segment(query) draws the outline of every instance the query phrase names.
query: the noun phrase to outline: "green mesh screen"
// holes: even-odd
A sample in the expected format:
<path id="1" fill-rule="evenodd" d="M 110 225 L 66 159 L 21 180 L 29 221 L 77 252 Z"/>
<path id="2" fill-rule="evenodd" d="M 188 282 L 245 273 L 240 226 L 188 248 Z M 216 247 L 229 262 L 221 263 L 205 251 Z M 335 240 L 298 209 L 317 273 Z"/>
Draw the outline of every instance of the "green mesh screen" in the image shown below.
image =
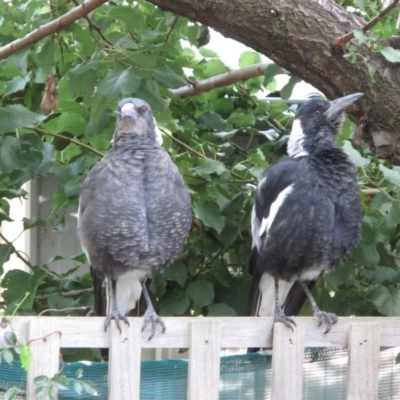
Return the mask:
<path id="1" fill-rule="evenodd" d="M 271 364 L 271 355 L 267 352 L 221 357 L 220 400 L 261 400 L 270 398 Z M 348 359 L 347 349 L 333 348 L 306 349 L 305 354 L 303 394 L 303 400 L 338 400 L 346 398 L 347 367 Z M 160 361 L 143 361 L 141 377 L 141 400 L 186 400 L 188 362 L 184 360 L 162 360 Z M 400 399 L 400 365 L 396 361 L 400 348 L 382 348 L 380 355 L 379 386 L 379 400 Z M 83 379 L 93 381 L 100 396 L 95 399 L 107 400 L 107 363 L 69 363 L 64 365 L 63 373 L 68 377 L 73 377 L 78 367 L 83 369 Z M 26 375 L 17 361 L 10 366 L 3 361 L 0 366 L 0 399 L 5 391 L 14 385 L 21 389 L 21 395 L 17 399 L 25 399 L 24 392 Z M 74 400 L 93 399 L 90 395 L 78 395 L 71 386 L 70 390 L 61 390 L 58 397 L 62 400 L 72 399 Z"/>

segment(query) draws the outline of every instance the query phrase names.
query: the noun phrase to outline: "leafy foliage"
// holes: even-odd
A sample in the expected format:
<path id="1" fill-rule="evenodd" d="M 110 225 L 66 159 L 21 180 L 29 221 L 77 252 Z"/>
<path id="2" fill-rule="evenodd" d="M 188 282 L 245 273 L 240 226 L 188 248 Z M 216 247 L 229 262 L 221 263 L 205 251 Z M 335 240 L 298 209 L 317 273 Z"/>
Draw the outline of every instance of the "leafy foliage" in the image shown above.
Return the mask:
<path id="1" fill-rule="evenodd" d="M 255 185 L 266 167 L 285 154 L 291 120 L 298 106 L 268 101 L 267 95 L 276 90 L 279 66 L 271 65 L 263 76 L 184 99 L 177 98 L 172 89 L 230 71 L 217 54 L 206 47 L 210 36 L 208 28 L 159 9 L 144 1 L 116 0 L 101 7 L 90 15 L 90 21 L 83 19 L 0 62 L 0 222 L 10 220 L 9 199 L 30 195 L 24 191 L 24 184 L 31 179 L 54 177 L 60 185 L 52 198 L 52 211 L 46 220 L 24 219 L 24 229 L 62 232 L 65 214 L 77 206 L 80 186 L 86 174 L 109 148 L 114 126 L 114 112 L 117 102 L 124 96 L 144 98 L 150 104 L 164 137 L 164 146 L 180 170 L 191 192 L 194 218 L 192 230 L 182 256 L 169 269 L 152 280 L 150 288 L 154 303 L 161 315 L 244 315 L 250 279 L 246 271 L 251 244 L 250 231 L 250 215 Z M 351 259 L 318 283 L 314 291 L 319 305 L 324 309 L 343 315 L 400 315 L 400 275 L 398 264 L 400 245 L 400 170 L 377 158 L 366 148 L 354 148 L 350 142 L 356 127 L 347 120 L 338 140 L 357 166 L 365 216 L 361 242 Z M 31 265 L 31 272 L 10 270 L 1 281 L 4 301 L 1 305 L 2 313 L 37 314 L 49 309 L 51 315 L 90 315 L 93 305 L 90 274 L 80 274 L 77 268 L 85 263 L 84 255 L 69 255 L 78 267 L 61 274 L 52 271 L 52 262 L 62 259 L 56 252 L 46 265 Z M 0 21 L 0 39 L 4 46 L 68 11 L 72 3 L 56 0 L 47 6 L 38 0 L 18 0 L 0 3 L 1 15 L 13 15 Z M 383 44 L 382 40 L 396 33 L 394 16 L 389 14 L 367 35 L 360 31 L 354 32 L 357 43 L 348 49 L 353 62 L 368 62 L 368 51 L 380 51 L 389 62 L 399 62 L 398 51 Z M 59 105 L 46 117 L 40 110 L 47 76 L 57 76 Z M 41 378 L 37 383 L 41 394 L 51 396 L 51 385 L 62 386 L 66 382 Z M 0 243 L 0 273 L 3 265 L 16 250 L 11 242 Z M 238 55 L 240 67 L 246 67 L 259 62 L 261 56 L 251 51 Z M 355 12 L 374 13 L 371 1 L 346 1 L 343 6 L 355 6 Z M 287 99 L 299 79 L 292 75 L 280 94 Z M 97 358 L 97 353 L 80 350 L 80 357 Z M 74 384 L 77 390 L 91 390 L 81 381 Z M 10 350 L 1 352 L 3 360 L 10 361 Z M 65 352 L 65 358 L 80 358 L 75 354 Z M 76 291 L 74 296 L 65 296 L 70 291 Z M 305 307 L 302 313 L 310 314 L 309 308 Z"/>

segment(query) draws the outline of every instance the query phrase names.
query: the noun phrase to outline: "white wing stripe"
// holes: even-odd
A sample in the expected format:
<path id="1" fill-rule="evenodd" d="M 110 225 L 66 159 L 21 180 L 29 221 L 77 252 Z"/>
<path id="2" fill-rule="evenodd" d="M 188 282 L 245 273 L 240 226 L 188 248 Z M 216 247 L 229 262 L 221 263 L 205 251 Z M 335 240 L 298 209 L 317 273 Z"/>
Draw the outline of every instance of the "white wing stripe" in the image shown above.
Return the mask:
<path id="1" fill-rule="evenodd" d="M 270 208 L 270 212 L 265 225 L 266 225 L 266 233 L 268 233 L 280 208 L 288 196 L 293 190 L 294 184 L 292 184 L 286 188 L 281 192 L 279 194 L 277 198 L 272 204 Z"/>

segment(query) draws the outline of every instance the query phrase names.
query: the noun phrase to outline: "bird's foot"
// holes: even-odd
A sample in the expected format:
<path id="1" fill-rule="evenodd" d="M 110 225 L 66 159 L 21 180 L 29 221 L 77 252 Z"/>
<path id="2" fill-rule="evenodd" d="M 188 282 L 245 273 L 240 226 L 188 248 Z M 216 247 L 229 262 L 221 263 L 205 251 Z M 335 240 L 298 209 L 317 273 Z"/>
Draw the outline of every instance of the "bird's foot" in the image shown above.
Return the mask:
<path id="1" fill-rule="evenodd" d="M 106 331 L 110 324 L 112 319 L 114 319 L 116 323 L 118 330 L 122 333 L 120 322 L 120 320 L 122 320 L 129 326 L 130 326 L 129 322 L 126 316 L 121 314 L 117 309 L 116 311 L 112 311 L 106 318 L 105 322 L 104 323 L 104 330 Z"/>
<path id="2" fill-rule="evenodd" d="M 275 309 L 274 322 L 274 323 L 279 322 L 283 323 L 284 325 L 294 331 L 293 326 L 293 325 L 296 326 L 296 325 L 295 321 L 291 318 L 285 315 L 281 308 L 279 307 Z"/>
<path id="3" fill-rule="evenodd" d="M 144 331 L 150 321 L 151 321 L 151 334 L 147 340 L 151 340 L 155 334 L 156 328 L 157 323 L 161 325 L 161 331 L 163 334 L 166 330 L 166 327 L 164 322 L 163 321 L 152 308 L 148 308 L 145 313 L 144 316 L 144 321 L 142 329 L 142 333 Z"/>
<path id="4" fill-rule="evenodd" d="M 329 332 L 334 324 L 338 322 L 338 318 L 336 314 L 324 312 L 324 311 L 319 310 L 314 313 L 314 316 L 318 318 L 318 327 L 320 327 L 325 322 L 326 326 L 325 334 Z"/>

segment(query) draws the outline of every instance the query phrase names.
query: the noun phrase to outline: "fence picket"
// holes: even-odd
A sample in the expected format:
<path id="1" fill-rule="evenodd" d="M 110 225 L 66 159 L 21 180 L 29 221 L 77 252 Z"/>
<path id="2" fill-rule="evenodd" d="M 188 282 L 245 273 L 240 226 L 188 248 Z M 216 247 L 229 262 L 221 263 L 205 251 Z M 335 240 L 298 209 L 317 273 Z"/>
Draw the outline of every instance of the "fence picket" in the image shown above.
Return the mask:
<path id="1" fill-rule="evenodd" d="M 59 372 L 60 358 L 60 340 L 61 332 L 56 319 L 43 317 L 39 317 L 30 321 L 28 329 L 28 341 L 33 358 L 27 376 L 27 400 L 36 400 L 35 391 L 34 378 L 43 375 L 51 378 Z"/>
<path id="2" fill-rule="evenodd" d="M 121 323 L 122 334 L 120 333 L 113 320 L 109 328 L 109 334 L 110 342 L 108 378 L 109 386 L 109 400 L 136 399 L 140 399 L 140 379 L 141 357 L 141 331 L 142 319 L 135 318 L 130 321 L 129 328 L 125 323 Z"/>
<path id="3" fill-rule="evenodd" d="M 304 324 L 297 324 L 293 331 L 281 323 L 274 323 L 273 342 L 272 369 L 271 395 L 273 400 L 302 400 L 303 373 L 304 351 Z"/>
<path id="4" fill-rule="evenodd" d="M 350 330 L 349 347 L 348 379 L 347 392 L 347 400 L 370 400 L 378 398 L 378 381 L 380 338 L 380 325 L 376 323 L 359 323 L 357 324 L 351 324 Z"/>
<path id="5" fill-rule="evenodd" d="M 221 327 L 219 321 L 211 321 L 204 319 L 191 322 L 190 327 L 189 371 L 188 374 L 188 400 L 218 400 L 219 396 L 220 357 Z"/>

